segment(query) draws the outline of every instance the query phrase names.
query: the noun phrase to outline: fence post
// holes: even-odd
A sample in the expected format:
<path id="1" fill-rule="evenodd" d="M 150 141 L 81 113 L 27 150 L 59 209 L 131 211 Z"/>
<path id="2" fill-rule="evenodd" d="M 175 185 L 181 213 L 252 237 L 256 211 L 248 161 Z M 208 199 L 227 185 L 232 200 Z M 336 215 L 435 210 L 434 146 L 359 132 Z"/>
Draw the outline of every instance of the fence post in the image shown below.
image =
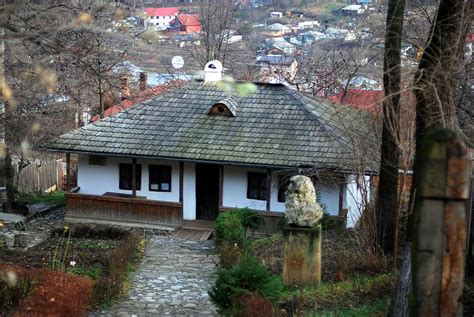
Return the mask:
<path id="1" fill-rule="evenodd" d="M 466 236 L 467 218 L 466 201 L 469 197 L 470 179 L 470 162 L 468 158 L 468 150 L 461 140 L 457 138 L 453 131 L 446 129 L 437 129 L 429 132 L 422 141 L 422 157 L 417 159 L 424 164 L 418 164 L 420 169 L 416 187 L 416 192 L 414 214 L 413 280 L 415 301 L 413 307 L 414 316 L 462 316 L 461 298 L 463 287 L 466 244 Z"/>

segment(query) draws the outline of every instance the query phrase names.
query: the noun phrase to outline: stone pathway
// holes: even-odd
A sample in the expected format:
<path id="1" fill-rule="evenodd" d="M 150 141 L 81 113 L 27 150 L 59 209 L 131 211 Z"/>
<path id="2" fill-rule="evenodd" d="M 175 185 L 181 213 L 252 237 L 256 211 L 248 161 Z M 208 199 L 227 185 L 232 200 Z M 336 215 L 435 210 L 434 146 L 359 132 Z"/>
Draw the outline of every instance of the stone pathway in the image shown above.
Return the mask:
<path id="1" fill-rule="evenodd" d="M 131 277 L 132 286 L 125 301 L 115 305 L 110 310 L 92 314 L 89 316 L 199 316 L 217 316 L 215 308 L 210 301 L 208 294 L 213 282 L 213 275 L 215 271 L 217 258 L 214 254 L 213 241 L 194 241 L 177 239 L 167 236 L 153 235 L 148 246 L 141 264 L 137 270 Z"/>

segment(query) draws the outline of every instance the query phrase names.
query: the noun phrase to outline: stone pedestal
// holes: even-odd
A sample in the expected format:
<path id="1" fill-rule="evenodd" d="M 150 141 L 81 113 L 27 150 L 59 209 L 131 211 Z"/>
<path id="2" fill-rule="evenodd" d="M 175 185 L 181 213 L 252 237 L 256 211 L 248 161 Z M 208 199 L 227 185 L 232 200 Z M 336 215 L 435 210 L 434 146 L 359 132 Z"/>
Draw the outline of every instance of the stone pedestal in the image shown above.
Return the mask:
<path id="1" fill-rule="evenodd" d="M 286 226 L 283 230 L 284 234 L 283 259 L 283 281 L 286 286 L 319 286 L 321 279 L 321 252 L 322 238 L 321 225 L 319 224 L 314 227 L 308 227 Z"/>

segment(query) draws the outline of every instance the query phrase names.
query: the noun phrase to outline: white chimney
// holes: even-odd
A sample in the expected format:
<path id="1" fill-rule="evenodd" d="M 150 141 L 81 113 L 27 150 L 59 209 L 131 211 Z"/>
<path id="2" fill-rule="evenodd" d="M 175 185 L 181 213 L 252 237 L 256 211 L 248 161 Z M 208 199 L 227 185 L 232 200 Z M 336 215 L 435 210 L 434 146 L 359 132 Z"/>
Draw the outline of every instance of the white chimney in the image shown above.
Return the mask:
<path id="1" fill-rule="evenodd" d="M 213 60 L 209 62 L 205 65 L 204 71 L 205 75 L 204 76 L 204 81 L 207 82 L 214 82 L 221 81 L 222 79 L 222 69 L 223 71 L 222 63 L 217 60 Z"/>

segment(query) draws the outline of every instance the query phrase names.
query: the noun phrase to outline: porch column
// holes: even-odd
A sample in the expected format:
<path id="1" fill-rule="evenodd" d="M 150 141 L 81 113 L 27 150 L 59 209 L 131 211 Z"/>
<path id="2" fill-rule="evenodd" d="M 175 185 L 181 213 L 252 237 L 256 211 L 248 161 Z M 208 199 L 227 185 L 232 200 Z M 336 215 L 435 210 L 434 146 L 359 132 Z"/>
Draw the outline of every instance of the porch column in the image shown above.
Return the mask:
<path id="1" fill-rule="evenodd" d="M 184 177 L 184 164 L 181 160 L 179 163 L 179 202 L 182 203 L 183 203 L 183 189 L 184 183 L 183 185 Z"/>
<path id="2" fill-rule="evenodd" d="M 132 197 L 135 198 L 136 196 L 136 186 L 137 188 L 136 179 L 136 166 L 137 162 L 136 158 L 133 158 L 132 161 Z"/>
<path id="3" fill-rule="evenodd" d="M 271 169 L 267 169 L 267 188 L 266 211 L 270 211 L 271 203 L 272 182 L 272 171 Z"/>
<path id="4" fill-rule="evenodd" d="M 70 161 L 70 153 L 66 153 L 66 192 L 69 192 L 71 189 L 71 182 Z"/>
<path id="5" fill-rule="evenodd" d="M 343 207 L 343 203 L 344 189 L 344 185 L 346 185 L 342 183 L 338 185 L 339 197 L 339 208 L 338 213 L 340 217 L 342 212 Z"/>
<path id="6" fill-rule="evenodd" d="M 219 207 L 222 207 L 223 205 L 223 191 L 224 173 L 224 166 L 222 165 L 220 166 L 219 167 Z"/>

